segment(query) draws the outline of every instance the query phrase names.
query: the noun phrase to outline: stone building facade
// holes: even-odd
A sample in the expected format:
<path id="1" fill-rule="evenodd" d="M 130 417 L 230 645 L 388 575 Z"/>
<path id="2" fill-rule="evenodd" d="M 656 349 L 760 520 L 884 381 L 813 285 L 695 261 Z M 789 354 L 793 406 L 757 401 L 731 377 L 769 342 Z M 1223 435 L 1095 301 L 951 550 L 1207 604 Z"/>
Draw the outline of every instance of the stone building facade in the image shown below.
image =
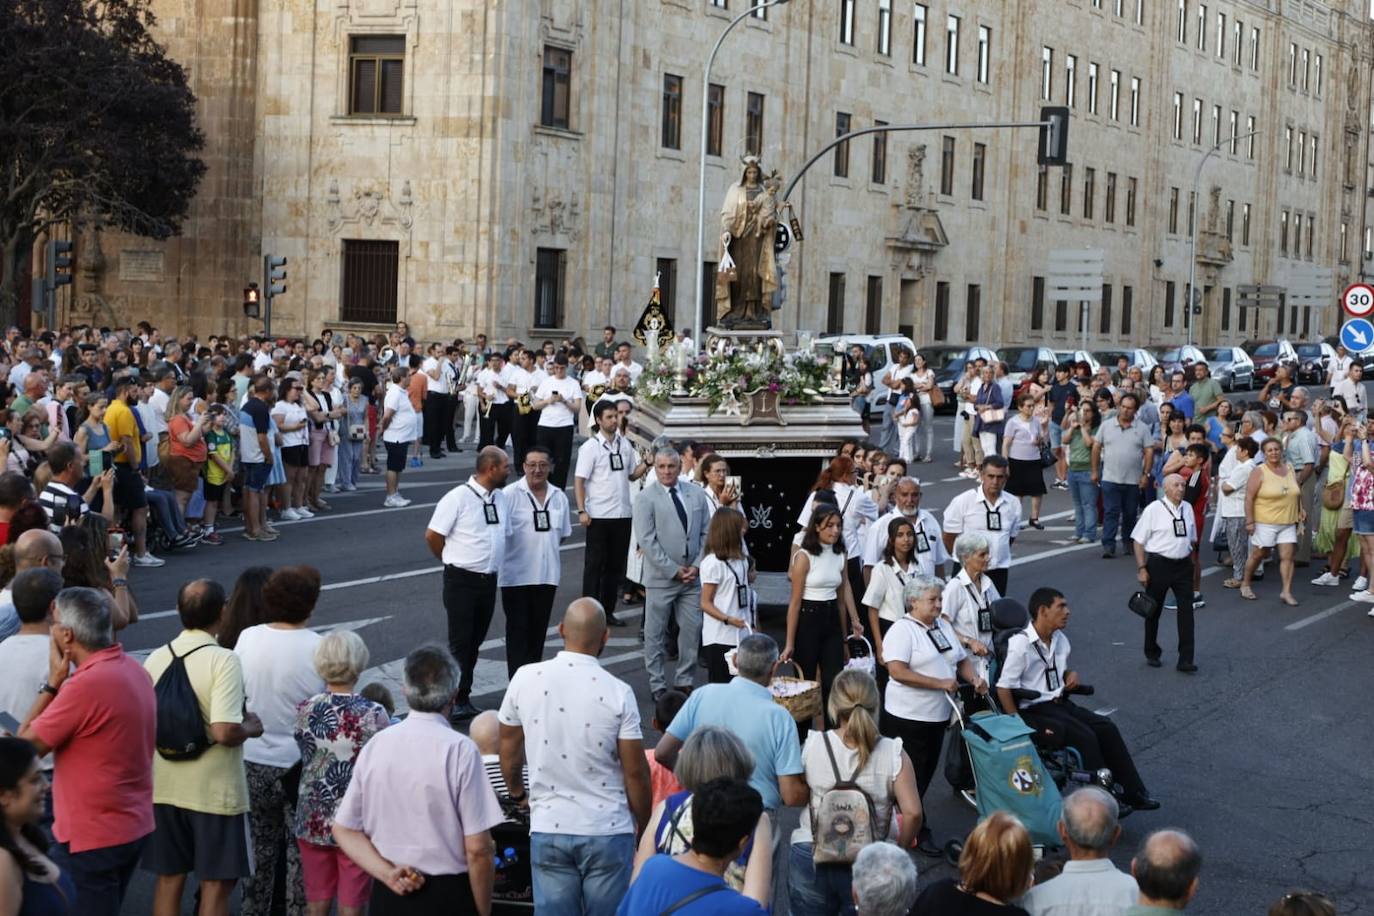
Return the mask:
<path id="1" fill-rule="evenodd" d="M 697 272 L 710 273 L 719 256 L 718 207 L 747 150 L 785 180 L 836 133 L 885 123 L 960 125 L 1033 121 L 1045 103 L 1071 106 L 1070 167 L 1037 167 L 1035 130 L 952 127 L 858 138 L 814 166 L 791 197 L 806 237 L 791 249 L 786 302 L 774 319 L 781 330 L 907 331 L 919 342 L 1039 342 L 1068 347 L 1079 341 L 1078 304 L 1047 301 L 1042 285 L 1050 248 L 1088 246 L 1105 249 L 1103 303 L 1088 307 L 1088 335 L 1095 344 L 1164 343 L 1185 338 L 1190 207 L 1197 217 L 1197 282 L 1205 297 L 1196 337 L 1210 343 L 1278 333 L 1298 337 L 1334 332 L 1336 308 L 1240 311 L 1235 288 L 1255 282 L 1295 288 L 1307 267 L 1330 268 L 1337 289 L 1360 273 L 1366 219 L 1374 32 L 1363 0 L 800 0 L 752 14 L 724 41 L 709 89 L 705 266 L 695 263 L 703 62 L 727 22 L 757 0 L 444 0 L 156 0 L 166 40 L 191 70 L 209 140 L 209 173 L 185 236 L 166 245 L 106 236 L 101 270 L 78 277 L 77 303 L 100 298 L 121 321 L 148 317 L 177 332 L 249 329 L 238 305 L 245 282 L 260 279 L 262 252 L 288 257 L 288 292 L 276 301 L 273 332 L 315 334 L 323 326 L 382 330 L 403 319 L 422 337 L 558 338 L 634 323 L 657 273 L 678 325 L 692 325 Z M 1235 133 L 1247 137 L 1213 155 L 1192 198 L 1193 176 L 1206 150 Z"/>

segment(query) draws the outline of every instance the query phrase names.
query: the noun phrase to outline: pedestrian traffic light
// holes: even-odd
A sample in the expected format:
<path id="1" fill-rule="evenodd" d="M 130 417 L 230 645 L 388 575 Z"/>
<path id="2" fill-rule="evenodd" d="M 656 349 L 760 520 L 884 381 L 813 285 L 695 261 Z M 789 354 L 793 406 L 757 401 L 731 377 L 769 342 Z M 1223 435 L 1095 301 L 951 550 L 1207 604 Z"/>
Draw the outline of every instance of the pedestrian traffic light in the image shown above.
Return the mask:
<path id="1" fill-rule="evenodd" d="M 72 242 L 63 240 L 50 240 L 46 246 L 45 277 L 47 288 L 50 292 L 55 291 L 59 286 L 71 284 L 73 280 L 72 273 Z"/>
<path id="2" fill-rule="evenodd" d="M 245 316 L 251 319 L 258 319 L 261 313 L 260 302 L 260 292 L 257 283 L 251 281 L 244 290 L 244 294 L 243 307 Z"/>
<path id="3" fill-rule="evenodd" d="M 287 273 L 286 269 L 287 257 L 277 257 L 267 253 L 264 258 L 265 294 L 268 299 L 284 294 L 287 289 L 286 283 Z"/>
<path id="4" fill-rule="evenodd" d="M 1040 109 L 1040 119 L 1039 137 L 1037 151 L 1037 164 L 1047 166 L 1063 166 L 1068 162 L 1067 147 L 1069 108 L 1061 106 L 1047 106 Z"/>

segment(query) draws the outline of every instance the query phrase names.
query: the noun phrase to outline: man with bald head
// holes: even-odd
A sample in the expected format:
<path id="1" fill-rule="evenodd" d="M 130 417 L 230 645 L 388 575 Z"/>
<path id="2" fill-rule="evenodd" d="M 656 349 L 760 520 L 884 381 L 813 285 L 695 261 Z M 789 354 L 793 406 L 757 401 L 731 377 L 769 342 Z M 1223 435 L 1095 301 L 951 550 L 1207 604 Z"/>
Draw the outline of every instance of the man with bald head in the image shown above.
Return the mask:
<path id="1" fill-rule="evenodd" d="M 579 598 L 568 607 L 558 628 L 565 648 L 552 659 L 520 667 L 510 682 L 500 711 L 501 769 L 510 797 L 529 806 L 535 909 L 543 916 L 611 916 L 629 886 L 636 833 L 645 828 L 651 812 L 651 787 L 636 699 L 630 686 L 606 672 L 597 660 L 606 645 L 608 633 L 604 610 L 594 598 Z M 528 761 L 528 781 L 520 771 Z"/>
<path id="2" fill-rule="evenodd" d="M 1177 607 L 1178 653 L 1177 671 L 1191 673 L 1198 671 L 1194 659 L 1194 630 L 1193 551 L 1198 539 L 1194 510 L 1184 498 L 1185 480 L 1178 474 L 1165 476 L 1161 496 L 1145 509 L 1131 534 L 1138 571 L 1138 581 L 1156 603 L 1157 610 L 1145 620 L 1144 656 L 1149 667 L 1161 667 L 1162 650 L 1157 641 L 1160 612 L 1167 592 L 1172 590 Z"/>
<path id="3" fill-rule="evenodd" d="M 511 515 L 504 487 L 510 470 L 510 459 L 502 448 L 488 445 L 479 452 L 474 474 L 466 482 L 450 490 L 436 506 L 424 535 L 432 554 L 444 563 L 443 598 L 447 616 L 449 648 L 460 667 L 460 681 L 452 713 L 455 718 L 473 718 L 479 711 L 471 702 L 470 697 L 480 646 L 486 636 L 495 610 L 498 575 L 505 557 L 506 540 L 511 531 Z"/>
<path id="4" fill-rule="evenodd" d="M 1122 916 L 1135 905 L 1139 891 L 1134 877 L 1117 869 L 1110 859 L 1110 851 L 1120 837 L 1119 806 L 1110 794 L 1095 786 L 1084 786 L 1065 797 L 1058 832 L 1071 856 L 1059 876 L 1030 889 L 1020 901 L 1020 906 L 1032 916 L 1060 916 L 1089 913 L 1099 916 Z"/>
<path id="5" fill-rule="evenodd" d="M 64 550 L 58 537 L 45 529 L 30 529 L 19 536 L 14 545 L 14 561 L 16 574 L 27 570 L 47 568 L 61 574 L 65 559 Z M 11 587 L 7 585 L 4 589 L 0 589 L 0 640 L 4 640 L 19 631 L 21 623 L 14 604 Z"/>
<path id="6" fill-rule="evenodd" d="M 1131 864 L 1131 870 L 1139 886 L 1139 903 L 1126 911 L 1125 916 L 1158 916 L 1169 911 L 1183 911 L 1197 892 L 1202 861 L 1199 849 L 1191 837 L 1180 830 L 1167 829 L 1154 832 L 1145 839 Z"/>

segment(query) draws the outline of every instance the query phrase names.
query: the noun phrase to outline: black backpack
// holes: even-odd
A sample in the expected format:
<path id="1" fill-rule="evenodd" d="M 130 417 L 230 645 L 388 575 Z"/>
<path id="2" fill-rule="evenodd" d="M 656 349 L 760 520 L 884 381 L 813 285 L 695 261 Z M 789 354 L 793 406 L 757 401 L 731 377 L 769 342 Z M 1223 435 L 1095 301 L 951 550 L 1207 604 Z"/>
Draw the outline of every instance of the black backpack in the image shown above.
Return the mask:
<path id="1" fill-rule="evenodd" d="M 201 713 L 198 699 L 192 687 L 186 670 L 185 659 L 194 652 L 213 644 L 208 643 L 192 649 L 184 655 L 177 656 L 170 643 L 166 645 L 173 659 L 155 683 L 155 694 L 157 706 L 156 733 L 156 750 L 163 759 L 174 761 L 195 760 L 212 744 Z"/>

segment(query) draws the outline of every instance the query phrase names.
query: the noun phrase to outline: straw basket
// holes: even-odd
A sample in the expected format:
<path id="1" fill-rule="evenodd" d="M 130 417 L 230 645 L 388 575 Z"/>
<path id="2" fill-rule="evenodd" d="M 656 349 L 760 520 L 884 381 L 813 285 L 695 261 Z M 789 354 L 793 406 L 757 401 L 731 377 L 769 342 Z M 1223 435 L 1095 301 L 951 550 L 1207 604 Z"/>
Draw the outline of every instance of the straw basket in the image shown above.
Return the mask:
<path id="1" fill-rule="evenodd" d="M 774 702 L 788 710 L 794 719 L 799 722 L 808 721 L 821 713 L 822 709 L 821 689 L 819 682 L 797 677 L 779 675 L 775 673 L 770 685 L 770 689 Z M 784 665 L 790 666 L 798 675 L 802 674 L 801 669 L 793 661 L 780 662 L 779 669 Z"/>

